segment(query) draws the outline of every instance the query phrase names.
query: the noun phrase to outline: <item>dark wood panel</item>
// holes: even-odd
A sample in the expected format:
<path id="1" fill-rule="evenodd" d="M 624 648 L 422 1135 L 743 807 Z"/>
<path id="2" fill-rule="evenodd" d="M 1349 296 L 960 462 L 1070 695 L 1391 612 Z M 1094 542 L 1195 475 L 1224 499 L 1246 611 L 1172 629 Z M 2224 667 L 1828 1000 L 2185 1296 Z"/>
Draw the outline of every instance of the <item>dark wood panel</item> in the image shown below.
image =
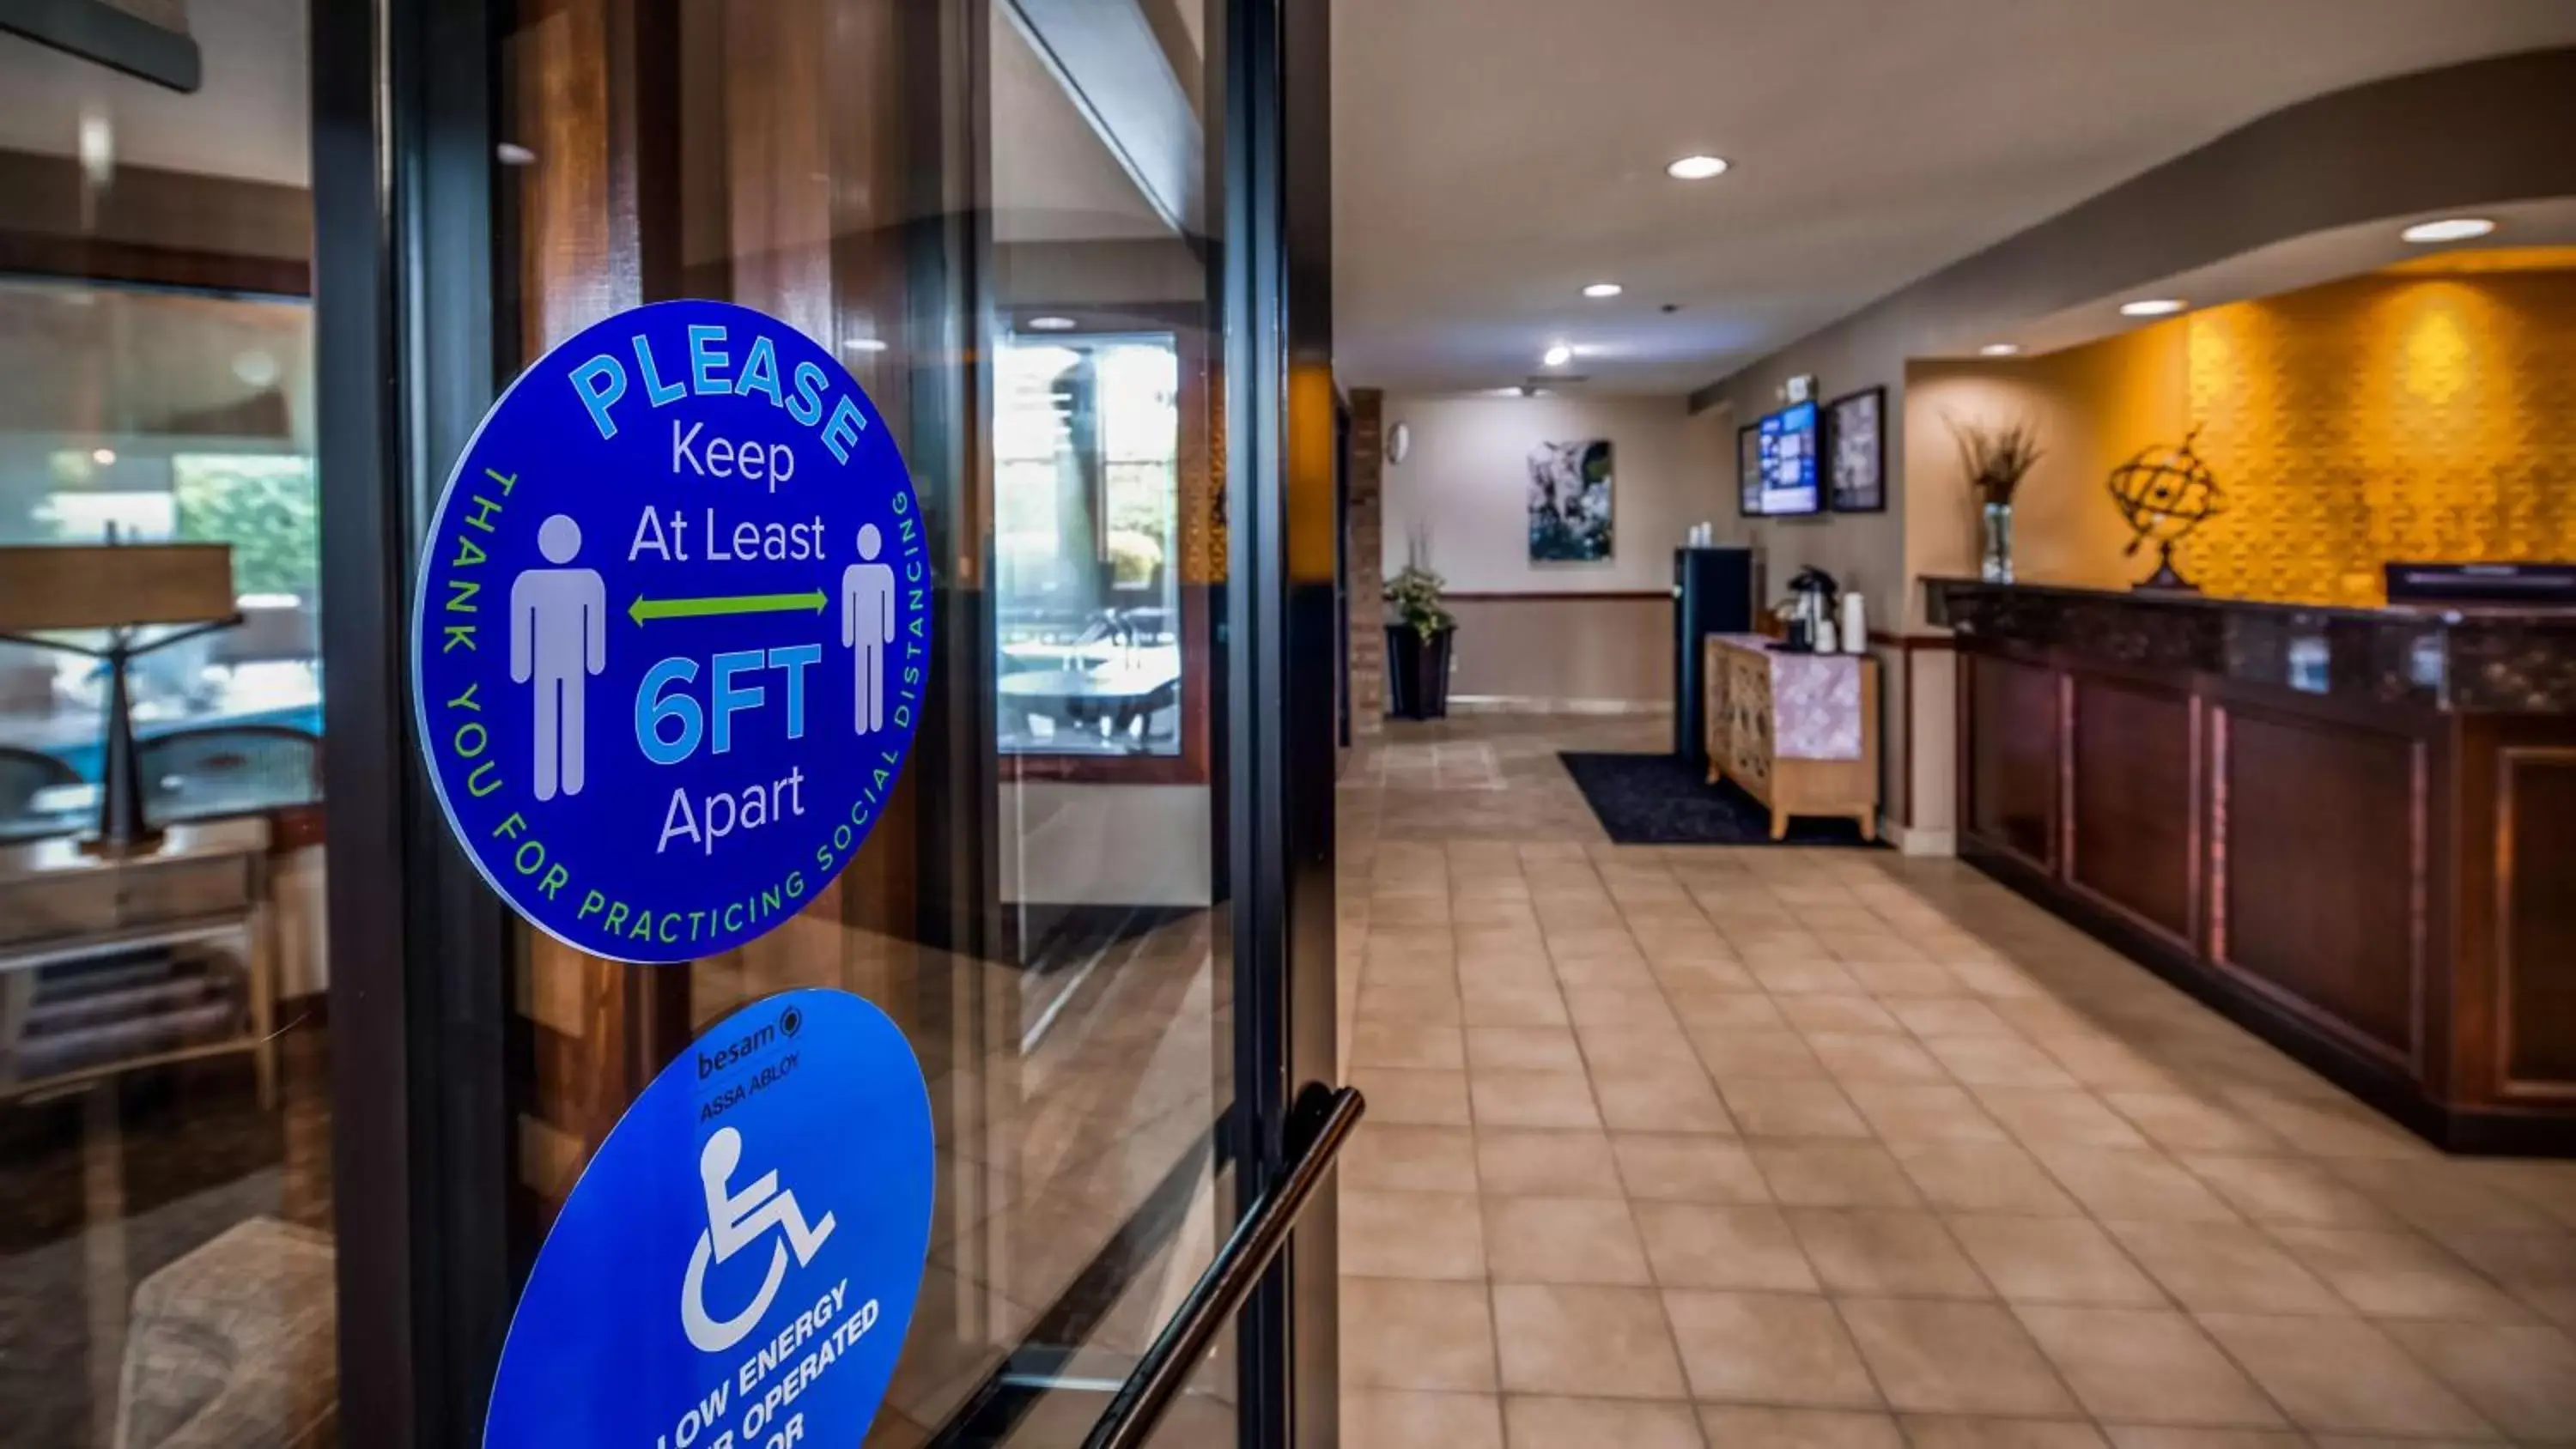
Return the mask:
<path id="1" fill-rule="evenodd" d="M 1968 806 L 1965 822 L 1970 830 L 2035 862 L 2054 866 L 2059 714 L 2056 679 L 2048 670 L 1992 654 L 1963 654 L 1969 717 L 1965 734 Z"/>
<path id="2" fill-rule="evenodd" d="M 2502 919 L 2499 948 L 2504 1059 L 2509 1088 L 2576 1093 L 2576 748 L 2504 749 L 2499 772 L 2498 908 Z"/>
<path id="3" fill-rule="evenodd" d="M 2181 691 L 2077 675 L 2073 684 L 2067 854 L 2070 879 L 2151 926 L 2187 943 L 2194 937 L 2194 831 L 2196 725 L 2191 697 Z"/>
<path id="4" fill-rule="evenodd" d="M 2422 946 L 2419 829 L 2423 804 L 2416 745 L 2408 739 L 2323 720 L 2245 707 L 2219 712 L 2215 871 L 2222 885 L 2215 922 L 2215 953 L 2221 965 L 2276 990 L 2305 1012 L 2392 1060 L 2411 1061 Z"/>

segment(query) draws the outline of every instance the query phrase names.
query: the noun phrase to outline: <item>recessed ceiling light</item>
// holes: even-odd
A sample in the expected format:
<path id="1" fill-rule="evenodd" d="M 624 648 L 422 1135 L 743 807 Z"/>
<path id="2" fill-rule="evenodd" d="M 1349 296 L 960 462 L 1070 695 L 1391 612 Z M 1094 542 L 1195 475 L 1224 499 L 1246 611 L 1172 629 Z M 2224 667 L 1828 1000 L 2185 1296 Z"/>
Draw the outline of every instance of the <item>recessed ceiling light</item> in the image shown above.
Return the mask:
<path id="1" fill-rule="evenodd" d="M 1041 315 L 1027 319 L 1024 324 L 1029 330 L 1056 332 L 1074 330 L 1078 324 L 1073 318 L 1059 315 Z"/>
<path id="2" fill-rule="evenodd" d="M 1676 179 L 1693 181 L 1714 178 L 1729 170 L 1730 163 L 1716 156 L 1704 154 L 1692 154 L 1672 161 L 1666 168 L 1668 175 Z"/>
<path id="3" fill-rule="evenodd" d="M 1525 395 L 1525 388 L 1521 385 L 1510 385 L 1486 389 L 1485 394 L 1489 396 L 1518 398 Z"/>
<path id="4" fill-rule="evenodd" d="M 2496 223 L 2486 218 L 2461 217 L 2432 220 L 2411 225 L 2403 229 L 2401 236 L 2404 241 L 2417 244 L 2429 244 L 2470 240 L 2488 235 L 2496 229 Z"/>
<path id="5" fill-rule="evenodd" d="M 90 456 L 92 461 L 95 465 L 103 467 L 113 465 L 117 460 L 117 454 L 111 449 L 104 447 L 93 449 Z"/>
<path id="6" fill-rule="evenodd" d="M 2171 315 L 2185 310 L 2188 304 L 2185 300 L 2173 298 L 2146 298 L 2123 303 L 2119 310 L 2124 315 L 2135 317 L 2147 317 Z"/>
<path id="7" fill-rule="evenodd" d="M 1542 361 L 1545 366 L 1552 367 L 1563 366 L 1571 360 L 1574 354 L 1570 345 L 1559 343 L 1551 346 L 1543 353 Z"/>
<path id="8" fill-rule="evenodd" d="M 513 142 L 502 142 L 495 145 L 496 159 L 503 165 L 521 167 L 533 164 L 537 159 L 536 153 L 524 146 Z"/>
<path id="9" fill-rule="evenodd" d="M 1582 293 L 1586 298 L 1599 299 L 1614 298 L 1622 294 L 1623 289 L 1620 284 L 1613 282 L 1596 282 L 1583 287 Z"/>
<path id="10" fill-rule="evenodd" d="M 889 344 L 882 339 L 873 337 L 860 337 L 846 340 L 843 345 L 847 350 L 863 353 L 877 353 L 887 351 Z"/>
<path id="11" fill-rule="evenodd" d="M 1984 345 L 1979 350 L 1982 356 L 2001 357 L 2017 355 L 2021 350 L 2018 344 L 2007 342 L 1997 342 Z"/>

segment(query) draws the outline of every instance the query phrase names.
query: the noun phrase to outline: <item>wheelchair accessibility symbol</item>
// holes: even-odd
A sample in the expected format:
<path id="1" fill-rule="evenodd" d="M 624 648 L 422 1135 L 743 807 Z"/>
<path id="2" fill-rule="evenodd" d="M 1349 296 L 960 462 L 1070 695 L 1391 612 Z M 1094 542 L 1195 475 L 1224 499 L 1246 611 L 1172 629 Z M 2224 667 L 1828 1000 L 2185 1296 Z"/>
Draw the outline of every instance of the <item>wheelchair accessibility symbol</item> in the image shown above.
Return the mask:
<path id="1" fill-rule="evenodd" d="M 702 1352 L 717 1353 L 734 1347 L 757 1326 L 782 1286 L 791 1250 L 799 1268 L 809 1264 L 836 1227 L 830 1212 L 809 1226 L 792 1191 L 781 1190 L 778 1171 L 766 1172 L 737 1194 L 729 1187 L 743 1157 L 743 1137 L 730 1125 L 712 1134 L 701 1151 L 699 1170 L 708 1212 L 708 1227 L 698 1235 L 686 1272 L 681 1297 L 681 1318 L 689 1341 Z M 711 1264 L 726 1262 L 765 1239 L 770 1243 L 770 1261 L 760 1288 L 747 1307 L 729 1318 L 717 1318 L 707 1310 L 704 1279 Z"/>

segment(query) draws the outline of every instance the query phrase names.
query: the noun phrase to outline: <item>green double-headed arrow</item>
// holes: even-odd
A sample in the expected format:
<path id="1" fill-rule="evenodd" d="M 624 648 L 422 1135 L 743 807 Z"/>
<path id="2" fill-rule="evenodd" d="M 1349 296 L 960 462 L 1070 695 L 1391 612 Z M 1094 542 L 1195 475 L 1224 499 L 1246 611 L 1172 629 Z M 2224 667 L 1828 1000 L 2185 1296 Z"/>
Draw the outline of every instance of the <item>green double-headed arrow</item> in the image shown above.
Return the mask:
<path id="1" fill-rule="evenodd" d="M 809 592 L 653 600 L 639 595 L 628 608 L 629 617 L 639 625 L 649 620 L 787 612 L 821 613 L 827 604 L 827 595 L 818 589 Z"/>

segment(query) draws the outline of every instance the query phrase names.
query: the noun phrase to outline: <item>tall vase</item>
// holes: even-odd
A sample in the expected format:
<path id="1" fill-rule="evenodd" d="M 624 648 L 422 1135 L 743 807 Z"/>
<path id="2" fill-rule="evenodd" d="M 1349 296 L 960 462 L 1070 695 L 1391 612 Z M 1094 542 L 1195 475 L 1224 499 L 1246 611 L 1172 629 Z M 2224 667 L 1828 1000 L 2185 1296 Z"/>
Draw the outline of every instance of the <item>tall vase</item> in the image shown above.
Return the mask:
<path id="1" fill-rule="evenodd" d="M 1982 506 L 1982 549 L 1980 575 L 1983 582 L 2009 584 L 2014 581 L 2012 558 L 2012 506 L 2009 502 L 1987 501 Z"/>

